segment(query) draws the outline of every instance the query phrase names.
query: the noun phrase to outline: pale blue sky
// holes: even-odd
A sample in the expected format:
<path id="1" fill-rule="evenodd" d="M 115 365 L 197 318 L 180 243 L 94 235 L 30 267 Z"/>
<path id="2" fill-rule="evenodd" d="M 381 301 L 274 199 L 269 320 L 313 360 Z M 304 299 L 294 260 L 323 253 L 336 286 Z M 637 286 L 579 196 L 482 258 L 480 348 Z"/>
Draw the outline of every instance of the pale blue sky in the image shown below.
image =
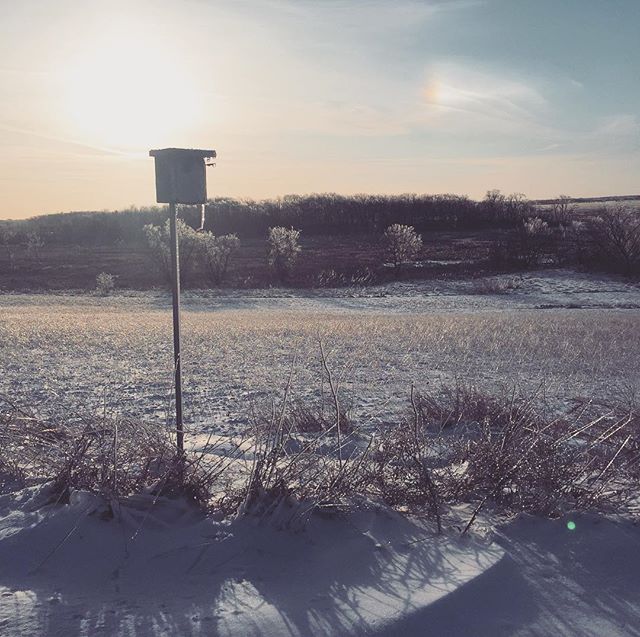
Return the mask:
<path id="1" fill-rule="evenodd" d="M 530 196 L 632 194 L 640 192 L 640 0 L 350 0 L 140 0 L 136 1 L 26 0 L 0 4 L 0 189 L 0 218 L 63 210 L 106 209 L 154 203 L 153 167 L 147 149 L 172 145 L 218 149 L 217 167 L 209 172 L 209 194 L 256 197 L 313 192 L 453 192 L 478 197 L 493 187 Z"/>

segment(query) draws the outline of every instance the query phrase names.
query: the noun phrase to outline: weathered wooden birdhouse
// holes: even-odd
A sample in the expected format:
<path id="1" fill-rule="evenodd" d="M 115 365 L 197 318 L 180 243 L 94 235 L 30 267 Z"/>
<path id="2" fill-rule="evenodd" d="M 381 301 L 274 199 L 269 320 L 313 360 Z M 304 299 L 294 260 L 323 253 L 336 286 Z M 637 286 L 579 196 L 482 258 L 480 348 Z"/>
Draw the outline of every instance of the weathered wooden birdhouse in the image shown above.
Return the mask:
<path id="1" fill-rule="evenodd" d="M 189 204 L 205 204 L 207 199 L 206 180 L 206 160 L 216 158 L 216 150 L 210 150 L 170 148 L 151 150 L 149 155 L 155 158 L 156 199 L 158 203 Z"/>

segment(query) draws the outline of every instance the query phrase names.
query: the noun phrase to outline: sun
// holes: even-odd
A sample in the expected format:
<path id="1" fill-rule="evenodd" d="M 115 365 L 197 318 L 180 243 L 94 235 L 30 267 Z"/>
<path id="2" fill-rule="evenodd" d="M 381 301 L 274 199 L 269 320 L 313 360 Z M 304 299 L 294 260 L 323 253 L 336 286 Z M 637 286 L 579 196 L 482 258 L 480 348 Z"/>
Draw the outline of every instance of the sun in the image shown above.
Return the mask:
<path id="1" fill-rule="evenodd" d="M 189 65 L 180 60 L 169 42 L 162 44 L 137 34 L 98 39 L 82 57 L 71 61 L 65 73 L 65 91 L 64 100 L 67 124 L 73 137 L 84 142 L 122 149 L 139 150 L 160 144 L 168 144 L 186 134 L 195 126 L 199 118 L 202 100 L 189 70 Z"/>

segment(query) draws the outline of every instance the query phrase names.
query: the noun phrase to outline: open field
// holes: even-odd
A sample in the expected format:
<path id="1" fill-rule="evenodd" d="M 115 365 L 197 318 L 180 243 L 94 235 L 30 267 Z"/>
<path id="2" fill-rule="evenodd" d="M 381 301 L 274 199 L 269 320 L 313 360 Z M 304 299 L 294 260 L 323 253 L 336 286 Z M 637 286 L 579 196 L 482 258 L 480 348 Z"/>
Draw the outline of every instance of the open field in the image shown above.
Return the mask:
<path id="1" fill-rule="evenodd" d="M 13 248 L 13 268 L 11 268 L 6 251 L 0 250 L 0 290 L 90 290 L 95 288 L 97 275 L 102 271 L 115 275 L 118 288 L 143 290 L 167 284 L 151 258 L 147 246 L 134 244 L 121 246 L 44 246 L 36 259 L 23 245 Z M 295 271 L 289 282 L 292 286 L 317 287 L 333 272 L 349 280 L 352 275 L 361 276 L 365 273 L 374 273 L 377 279 L 393 279 L 392 274 L 381 269 L 381 246 L 379 237 L 367 235 L 343 236 L 301 236 L 302 251 Z M 457 276 L 485 270 L 490 247 L 506 235 L 502 230 L 486 230 L 482 232 L 448 232 L 440 231 L 424 234 L 424 247 L 420 256 L 423 264 L 404 273 L 405 277 L 436 277 L 444 275 Z M 266 265 L 266 244 L 264 239 L 247 238 L 242 240 L 240 249 L 231 262 L 225 285 L 229 287 L 247 288 L 268 285 L 272 282 Z M 208 288 L 212 283 L 198 271 L 188 283 L 190 287 Z M 340 283 L 334 279 L 331 283 Z"/>
<path id="2" fill-rule="evenodd" d="M 528 274 L 412 282 L 308 292 L 293 289 L 190 291 L 184 294 L 183 343 L 188 458 L 202 460 L 202 470 L 223 466 L 228 469 L 209 485 L 208 497 L 254 505 L 206 516 L 183 498 L 159 497 L 165 479 L 163 457 L 173 458 L 173 440 L 163 430 L 170 408 L 172 366 L 170 297 L 164 292 L 123 292 L 107 298 L 83 294 L 0 294 L 0 395 L 54 423 L 35 420 L 18 412 L 4 439 L 5 467 L 24 467 L 69 480 L 69 488 L 56 492 L 51 483 L 14 486 L 9 473 L 0 501 L 0 631 L 4 635 L 222 635 L 300 636 L 395 635 L 548 635 L 559 626 L 571 637 L 638 634 L 638 565 L 637 500 L 630 501 L 622 517 L 574 513 L 573 493 L 596 498 L 618 473 L 611 469 L 595 487 L 580 466 L 601 478 L 617 457 L 624 481 L 621 490 L 637 483 L 637 444 L 618 455 L 635 431 L 625 408 L 637 408 L 640 385 L 640 286 L 614 279 L 548 269 Z M 443 534 L 438 537 L 428 501 L 406 518 L 410 500 L 393 500 L 397 462 L 403 463 L 408 427 L 398 419 L 409 414 L 410 385 L 432 394 L 457 382 L 504 395 L 535 395 L 536 415 L 550 421 L 554 413 L 594 400 L 594 417 L 618 409 L 605 425 L 605 434 L 628 426 L 600 455 L 564 466 L 558 463 L 570 444 L 532 447 L 542 429 L 510 428 L 529 437 L 490 436 L 450 447 L 450 429 L 426 443 L 443 511 Z M 341 402 L 359 426 L 344 446 L 347 466 L 357 486 L 364 479 L 354 468 L 376 468 L 388 448 L 402 451 L 383 473 L 388 490 L 376 491 L 377 479 L 366 482 L 366 499 L 348 483 L 340 515 L 331 515 L 335 492 L 317 500 L 336 479 L 338 436 L 324 432 L 308 454 L 289 453 L 307 437 L 290 438 L 276 457 L 280 472 L 263 471 L 254 488 L 250 469 L 272 453 L 243 432 L 255 412 L 270 414 L 272 401 L 281 399 L 292 368 L 291 398 L 317 403 L 323 394 L 331 418 L 329 389 L 321 377 L 320 338 L 340 387 Z M 519 481 L 502 504 L 511 512 L 539 501 L 554 504 L 551 520 L 523 514 L 513 518 L 487 504 L 467 536 L 459 535 L 505 475 Z M 282 520 L 311 510 L 318 506 L 302 531 Z M 418 481 L 410 463 L 402 465 L 408 498 Z M 380 441 L 371 463 L 351 452 Z M 154 468 L 148 480 L 139 484 L 135 468 Z M 133 417 L 130 421 L 98 417 L 105 413 Z M 518 455 L 496 464 L 505 448 Z M 532 455 L 517 476 L 512 467 Z M 563 424 L 574 433 L 576 413 Z M 74 461 L 68 474 L 59 468 L 70 458 Z M 587 477 L 591 492 L 578 488 Z M 456 447 L 464 456 L 447 456 Z"/>
<path id="3" fill-rule="evenodd" d="M 479 295 L 446 283 L 418 288 L 404 285 L 382 287 L 367 296 L 336 292 L 302 297 L 286 291 L 273 291 L 270 296 L 246 295 L 186 295 L 183 322 L 183 340 L 186 419 L 195 434 L 212 428 L 231 434 L 248 422 L 252 408 L 269 408 L 269 401 L 282 395 L 290 369 L 294 367 L 292 398 L 328 397 L 326 382 L 323 389 L 319 339 L 323 340 L 332 370 L 341 380 L 341 400 L 359 422 L 392 420 L 407 409 L 411 383 L 421 392 L 438 391 L 439 385 L 460 382 L 499 392 L 534 393 L 552 407 L 568 407 L 575 398 L 626 403 L 635 401 L 640 384 L 640 288 L 605 280 L 544 275 L 519 280 L 519 289 L 503 295 Z M 172 371 L 170 300 L 162 294 L 134 294 L 109 298 L 83 296 L 6 295 L 0 299 L 0 394 L 49 418 L 103 411 L 163 422 L 169 411 Z"/>

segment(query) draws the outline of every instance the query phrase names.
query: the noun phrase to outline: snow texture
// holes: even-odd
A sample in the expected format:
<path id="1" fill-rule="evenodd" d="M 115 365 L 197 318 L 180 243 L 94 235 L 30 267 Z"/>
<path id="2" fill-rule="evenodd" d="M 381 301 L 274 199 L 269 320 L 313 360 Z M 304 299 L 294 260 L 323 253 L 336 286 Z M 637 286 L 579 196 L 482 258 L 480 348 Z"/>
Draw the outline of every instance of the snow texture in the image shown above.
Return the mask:
<path id="1" fill-rule="evenodd" d="M 496 530 L 493 543 L 456 533 L 438 537 L 421 525 L 375 506 L 343 517 L 313 518 L 304 531 L 280 530 L 256 521 L 222 522 L 206 518 L 181 502 L 136 497 L 122 503 L 114 519 L 107 515 L 104 503 L 87 493 L 73 492 L 70 505 L 46 504 L 46 486 L 0 496 L 0 630 L 3 637 L 101 635 L 148 637 L 164 636 L 343 637 L 362 635 L 417 637 L 542 637 L 624 637 L 640 635 L 640 530 L 633 523 L 583 515 L 574 517 L 575 530 L 568 529 L 567 519 L 548 521 L 523 515 Z"/>

